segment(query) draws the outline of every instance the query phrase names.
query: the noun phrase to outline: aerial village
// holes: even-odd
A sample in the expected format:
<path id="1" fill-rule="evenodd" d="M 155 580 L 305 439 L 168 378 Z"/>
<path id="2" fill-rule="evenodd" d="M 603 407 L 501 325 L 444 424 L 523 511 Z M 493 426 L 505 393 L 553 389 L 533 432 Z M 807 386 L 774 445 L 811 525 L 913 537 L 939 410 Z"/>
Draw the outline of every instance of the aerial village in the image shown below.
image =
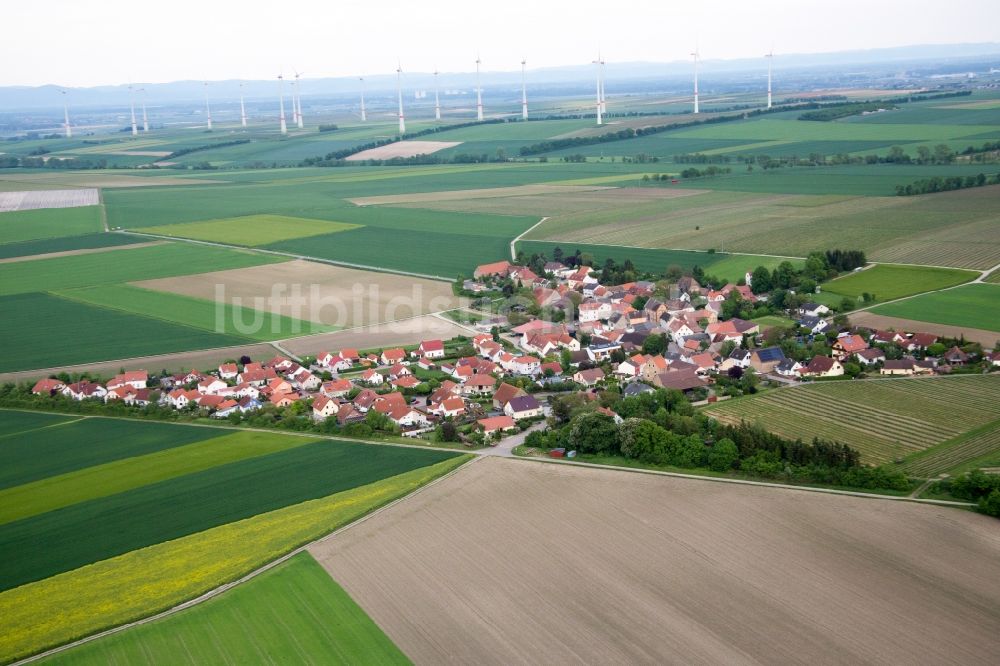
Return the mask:
<path id="1" fill-rule="evenodd" d="M 1000 352 L 918 331 L 851 329 L 826 306 L 800 298 L 781 312 L 795 323 L 789 327 L 768 327 L 733 314 L 768 303 L 769 294 L 753 288 L 754 272 L 748 271 L 739 284 L 728 283 L 716 289 L 704 287 L 691 275 L 682 275 L 668 286 L 649 280 L 603 285 L 595 268 L 546 260 L 541 271 L 504 261 L 478 266 L 472 278 L 461 282 L 461 292 L 475 296 L 516 289 L 530 300 L 505 314 L 483 315 L 471 337 L 425 340 L 414 346 L 360 351 L 353 348 L 331 350 L 300 362 L 282 355 L 261 362 L 244 357 L 205 371 L 153 376 L 145 370 L 122 372 L 109 381 L 42 379 L 33 387 L 33 394 L 187 411 L 235 422 L 259 412 L 287 410 L 349 433 L 351 426 L 365 425 L 409 437 L 440 437 L 469 444 L 491 444 L 544 420 L 549 413 L 548 397 L 572 390 L 594 398 L 612 388 L 625 398 L 664 389 L 682 392 L 693 404 L 705 404 L 756 391 L 763 385 L 777 388 L 805 381 L 986 371 L 1000 367 Z"/>

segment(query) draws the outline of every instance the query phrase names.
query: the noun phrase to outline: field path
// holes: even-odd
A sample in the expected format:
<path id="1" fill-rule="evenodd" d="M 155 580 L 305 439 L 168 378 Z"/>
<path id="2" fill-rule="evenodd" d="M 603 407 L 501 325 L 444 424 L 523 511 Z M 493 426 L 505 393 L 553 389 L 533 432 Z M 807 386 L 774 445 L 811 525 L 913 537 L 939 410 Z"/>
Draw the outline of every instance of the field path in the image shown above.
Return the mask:
<path id="1" fill-rule="evenodd" d="M 511 261 L 516 263 L 516 243 L 521 240 L 524 236 L 549 219 L 549 216 L 543 217 L 536 223 L 513 239 L 510 244 Z"/>
<path id="2" fill-rule="evenodd" d="M 992 519 L 972 513 L 894 503 L 876 504 L 857 497 L 822 497 L 811 493 L 631 474 L 627 471 L 493 458 L 466 467 L 403 503 L 308 549 L 414 663 L 548 663 L 979 663 L 992 661 L 1000 647 L 1000 537 Z"/>

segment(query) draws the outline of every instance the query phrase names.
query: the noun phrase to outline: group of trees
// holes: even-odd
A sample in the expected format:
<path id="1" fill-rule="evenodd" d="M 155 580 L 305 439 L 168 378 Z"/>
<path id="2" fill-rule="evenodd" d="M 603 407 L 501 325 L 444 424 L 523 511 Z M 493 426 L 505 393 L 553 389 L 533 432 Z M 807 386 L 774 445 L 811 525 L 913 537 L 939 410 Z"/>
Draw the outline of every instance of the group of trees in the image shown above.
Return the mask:
<path id="1" fill-rule="evenodd" d="M 732 160 L 731 156 L 725 155 L 708 155 L 701 153 L 687 153 L 673 156 L 673 162 L 680 164 L 728 164 Z"/>
<path id="2" fill-rule="evenodd" d="M 703 169 L 692 167 L 687 168 L 681 171 L 680 176 L 686 179 L 704 177 L 712 177 L 718 175 L 731 173 L 731 168 L 727 167 L 718 167 L 713 165 Z"/>
<path id="3" fill-rule="evenodd" d="M 922 179 L 906 185 L 897 185 L 895 189 L 898 196 L 908 196 L 950 191 L 954 190 L 1000 184 L 1000 173 L 994 174 L 988 177 L 982 172 L 974 176 L 963 176 L 942 177 L 936 176 L 929 179 Z"/>
<path id="4" fill-rule="evenodd" d="M 737 471 L 752 476 L 804 482 L 821 482 L 863 488 L 907 489 L 908 481 L 902 472 L 862 465 L 857 451 L 843 444 L 819 439 L 807 442 L 782 438 L 758 426 L 745 423 L 735 426 L 721 424 L 694 410 L 681 391 L 657 389 L 639 396 L 624 398 L 615 390 L 606 390 L 595 400 L 588 400 L 579 394 L 562 396 L 553 401 L 553 417 L 548 430 L 531 432 L 526 440 L 526 445 L 541 448 L 565 447 L 586 455 L 623 457 L 651 465 L 710 469 L 718 472 Z M 609 407 L 624 419 L 618 424 L 598 407 Z"/>
<path id="5" fill-rule="evenodd" d="M 978 503 L 978 511 L 991 516 L 1000 517 L 1000 475 L 987 474 L 977 469 L 967 474 L 939 482 L 941 488 L 957 498 Z"/>
<path id="6" fill-rule="evenodd" d="M 881 102 L 861 102 L 830 106 L 819 110 L 806 112 L 800 115 L 797 119 L 807 121 L 831 121 L 850 116 L 857 115 L 867 112 L 876 112 L 880 110 L 885 110 L 898 108 L 894 105 L 887 105 Z"/>
<path id="7" fill-rule="evenodd" d="M 191 153 L 225 147 L 250 143 L 252 141 L 248 138 L 241 138 L 228 141 L 219 142 L 189 147 L 177 149 L 169 154 L 165 159 L 174 159 Z"/>
<path id="8" fill-rule="evenodd" d="M 15 155 L 0 155 L 0 168 L 38 168 L 84 170 L 109 168 L 107 160 L 103 158 L 96 159 L 75 157 L 69 158 L 54 158 L 48 159 L 38 156 L 27 156 L 19 157 Z M 116 168 L 114 164 L 110 168 Z"/>

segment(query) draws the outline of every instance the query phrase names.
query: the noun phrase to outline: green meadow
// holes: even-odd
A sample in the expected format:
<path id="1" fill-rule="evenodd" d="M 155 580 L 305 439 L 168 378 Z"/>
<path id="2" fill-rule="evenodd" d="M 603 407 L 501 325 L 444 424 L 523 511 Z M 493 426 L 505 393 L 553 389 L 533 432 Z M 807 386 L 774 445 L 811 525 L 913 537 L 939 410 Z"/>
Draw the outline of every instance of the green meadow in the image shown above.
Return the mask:
<path id="1" fill-rule="evenodd" d="M 834 280 L 823 285 L 824 291 L 834 293 L 853 298 L 859 298 L 865 293 L 875 296 L 877 301 L 887 301 L 924 292 L 942 289 L 958 285 L 978 277 L 978 272 L 943 268 L 881 264 Z"/>
<path id="2" fill-rule="evenodd" d="M 941 324 L 1000 332 L 1000 286 L 980 283 L 967 285 L 944 291 L 919 295 L 905 300 L 876 307 L 871 311 L 876 314 Z"/>

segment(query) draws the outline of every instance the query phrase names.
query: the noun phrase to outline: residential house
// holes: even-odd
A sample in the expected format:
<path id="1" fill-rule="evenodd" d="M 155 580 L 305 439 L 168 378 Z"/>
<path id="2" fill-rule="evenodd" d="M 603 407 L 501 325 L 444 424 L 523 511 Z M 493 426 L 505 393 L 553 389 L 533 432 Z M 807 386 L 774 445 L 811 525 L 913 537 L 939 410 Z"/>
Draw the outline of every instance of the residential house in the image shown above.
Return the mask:
<path id="1" fill-rule="evenodd" d="M 320 390 L 323 395 L 330 398 L 346 398 L 349 393 L 353 390 L 354 386 L 350 380 L 342 378 L 326 382 L 322 385 Z"/>
<path id="2" fill-rule="evenodd" d="M 472 277 L 478 279 L 489 276 L 493 276 L 506 277 L 510 270 L 514 267 L 509 261 L 500 261 L 477 266 Z"/>
<path id="3" fill-rule="evenodd" d="M 496 379 L 492 376 L 488 374 L 474 374 L 462 383 L 460 390 L 463 395 L 485 395 L 493 393 L 496 383 Z"/>
<path id="4" fill-rule="evenodd" d="M 806 329 L 811 333 L 815 335 L 821 333 L 830 326 L 826 320 L 819 317 L 809 316 L 804 316 L 797 322 L 799 326 Z"/>
<path id="5" fill-rule="evenodd" d="M 87 399 L 103 399 L 107 392 L 107 390 L 103 385 L 85 380 L 65 386 L 62 390 L 63 394 L 75 400 L 80 401 Z"/>
<path id="6" fill-rule="evenodd" d="M 542 407 L 534 396 L 528 395 L 512 398 L 504 408 L 504 413 L 511 417 L 516 421 L 524 419 L 538 417 L 543 415 L 543 411 Z"/>
<path id="7" fill-rule="evenodd" d="M 647 393 L 651 393 L 656 392 L 654 388 L 646 384 L 636 381 L 627 384 L 622 391 L 622 397 L 635 397 Z"/>
<path id="8" fill-rule="evenodd" d="M 915 364 L 913 358 L 906 358 L 895 360 L 886 360 L 880 370 L 880 374 L 884 375 L 899 376 L 912 376 L 915 372 Z"/>
<path id="9" fill-rule="evenodd" d="M 608 319 L 612 312 L 611 304 L 606 302 L 591 301 L 581 303 L 578 309 L 578 318 L 581 323 L 598 321 Z"/>
<path id="10" fill-rule="evenodd" d="M 34 386 L 31 393 L 38 395 L 52 395 L 63 390 L 66 386 L 62 381 L 55 379 L 47 378 L 38 381 Z"/>
<path id="11" fill-rule="evenodd" d="M 517 429 L 516 424 L 511 416 L 505 414 L 498 416 L 485 418 L 477 420 L 477 426 L 483 430 L 484 434 L 488 437 L 493 436 L 498 433 L 508 432 Z"/>
<path id="12" fill-rule="evenodd" d="M 768 347 L 753 350 L 750 360 L 751 365 L 758 373 L 771 373 L 785 358 L 783 351 L 778 347 Z"/>
<path id="13" fill-rule="evenodd" d="M 106 384 L 108 389 L 117 388 L 123 386 L 128 386 L 137 389 L 147 388 L 148 374 L 146 370 L 138 370 L 123 373 L 116 376 Z"/>
<path id="14" fill-rule="evenodd" d="M 442 340 L 430 340 L 421 342 L 417 349 L 410 354 L 419 357 L 425 357 L 430 359 L 441 358 L 445 357 L 445 348 Z"/>
<path id="15" fill-rule="evenodd" d="M 698 372 L 698 368 L 692 367 L 688 368 L 664 372 L 657 374 L 653 381 L 656 386 L 666 389 L 674 389 L 687 392 L 706 386 L 706 381 Z"/>
<path id="16" fill-rule="evenodd" d="M 379 359 L 382 365 L 395 365 L 401 363 L 406 357 L 406 352 L 401 348 L 396 348 L 392 349 L 387 349 L 382 352 Z"/>
<path id="17" fill-rule="evenodd" d="M 572 376 L 572 380 L 576 383 L 592 387 L 604 379 L 605 375 L 601 368 L 592 368 L 594 369 L 579 370 Z"/>
<path id="18" fill-rule="evenodd" d="M 214 377 L 210 377 L 198 382 L 197 387 L 198 392 L 202 394 L 215 394 L 227 388 L 228 384 L 220 379 Z"/>
<path id="19" fill-rule="evenodd" d="M 946 362 L 951 365 L 966 365 L 970 360 L 970 355 L 966 353 L 956 346 L 954 346 L 944 353 L 943 357 Z"/>
<path id="20" fill-rule="evenodd" d="M 812 317 L 816 318 L 821 317 L 830 313 L 830 309 L 825 305 L 809 302 L 801 305 L 798 309 L 799 314 L 804 317 Z"/>
<path id="21" fill-rule="evenodd" d="M 465 403 L 462 398 L 452 396 L 445 399 L 431 407 L 429 411 L 442 417 L 450 417 L 452 418 L 460 416 L 465 413 Z"/>
<path id="22" fill-rule="evenodd" d="M 225 363 L 218 366 L 218 374 L 221 379 L 226 380 L 235 380 L 239 373 L 239 366 L 235 363 Z"/>
<path id="23" fill-rule="evenodd" d="M 741 347 L 736 347 L 724 361 L 720 365 L 719 370 L 722 372 L 728 372 L 731 368 L 736 367 L 743 369 L 750 367 L 751 361 L 751 351 Z"/>
<path id="24" fill-rule="evenodd" d="M 857 361 L 863 365 L 869 366 L 886 360 L 885 352 L 878 348 L 869 348 L 856 352 L 854 355 Z"/>
<path id="25" fill-rule="evenodd" d="M 343 356 L 343 353 L 332 354 L 331 352 L 324 352 L 317 357 L 317 364 L 323 367 L 327 368 L 333 372 L 340 372 L 348 370 L 353 366 L 354 362 L 352 359 Z"/>
<path id="26" fill-rule="evenodd" d="M 521 356 L 513 359 L 511 366 L 511 371 L 519 375 L 533 376 L 539 372 L 541 362 L 538 358 L 531 356 Z"/>
<path id="27" fill-rule="evenodd" d="M 868 343 L 859 335 L 846 335 L 838 337 L 832 346 L 832 353 L 833 357 L 840 361 L 844 361 L 853 355 L 868 348 Z"/>
<path id="28" fill-rule="evenodd" d="M 808 364 L 799 371 L 802 376 L 815 377 L 830 377 L 841 376 L 845 373 L 843 367 L 839 361 L 827 356 L 817 355 L 812 358 Z"/>
<path id="29" fill-rule="evenodd" d="M 906 342 L 904 346 L 909 351 L 922 351 L 926 349 L 937 342 L 937 336 L 933 334 L 917 332 L 912 335 Z"/>
<path id="30" fill-rule="evenodd" d="M 363 372 L 361 376 L 360 381 L 371 386 L 380 386 L 385 380 L 383 375 L 374 369 L 370 368 Z"/>
<path id="31" fill-rule="evenodd" d="M 493 404 L 494 408 L 503 410 L 510 400 L 516 397 L 528 395 L 523 389 L 504 382 L 497 389 L 493 395 Z"/>
<path id="32" fill-rule="evenodd" d="M 799 377 L 802 364 L 793 359 L 785 358 L 784 360 L 780 361 L 774 370 L 776 374 L 786 377 Z"/>

